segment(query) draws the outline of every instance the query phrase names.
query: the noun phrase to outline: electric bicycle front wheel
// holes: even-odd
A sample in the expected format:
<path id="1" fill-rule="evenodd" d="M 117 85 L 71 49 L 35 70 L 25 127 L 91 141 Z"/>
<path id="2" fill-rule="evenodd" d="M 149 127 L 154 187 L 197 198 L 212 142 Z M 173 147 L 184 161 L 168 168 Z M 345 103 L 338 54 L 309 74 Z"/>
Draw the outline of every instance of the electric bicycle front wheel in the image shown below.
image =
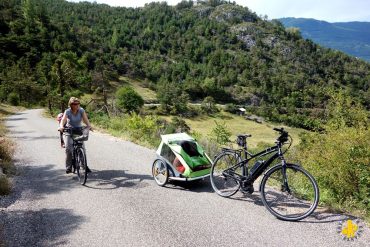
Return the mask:
<path id="1" fill-rule="evenodd" d="M 293 164 L 287 164 L 285 170 L 281 164 L 273 167 L 266 173 L 261 182 L 261 199 L 266 208 L 276 217 L 282 220 L 291 221 L 295 221 L 303 219 L 309 216 L 317 207 L 319 200 L 319 189 L 317 183 L 311 174 L 301 167 Z"/>

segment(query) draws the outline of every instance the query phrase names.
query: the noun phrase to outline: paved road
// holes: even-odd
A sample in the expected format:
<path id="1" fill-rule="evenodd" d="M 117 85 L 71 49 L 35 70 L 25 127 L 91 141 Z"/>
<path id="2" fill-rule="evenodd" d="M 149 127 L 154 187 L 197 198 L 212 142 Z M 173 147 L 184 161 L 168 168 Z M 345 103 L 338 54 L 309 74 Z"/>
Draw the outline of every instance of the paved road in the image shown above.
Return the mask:
<path id="1" fill-rule="evenodd" d="M 12 196 L 0 198 L 0 239 L 9 246 L 201 246 L 370 246 L 370 231 L 365 226 L 362 236 L 353 242 L 343 241 L 337 231 L 338 221 L 347 219 L 347 216 L 318 213 L 302 222 L 285 222 L 275 219 L 263 206 L 256 191 L 251 197 L 238 194 L 231 199 L 222 198 L 213 193 L 208 180 L 197 183 L 168 185 L 165 189 L 157 186 L 151 177 L 150 172 L 151 163 L 155 157 L 155 151 L 103 134 L 93 132 L 87 144 L 88 160 L 93 172 L 87 183 L 86 187 L 79 185 L 74 175 L 66 175 L 64 171 L 64 152 L 59 146 L 56 120 L 41 118 L 41 110 L 29 110 L 17 114 L 9 118 L 6 123 L 18 145 L 16 157 L 20 175 L 15 178 L 15 190 Z"/>

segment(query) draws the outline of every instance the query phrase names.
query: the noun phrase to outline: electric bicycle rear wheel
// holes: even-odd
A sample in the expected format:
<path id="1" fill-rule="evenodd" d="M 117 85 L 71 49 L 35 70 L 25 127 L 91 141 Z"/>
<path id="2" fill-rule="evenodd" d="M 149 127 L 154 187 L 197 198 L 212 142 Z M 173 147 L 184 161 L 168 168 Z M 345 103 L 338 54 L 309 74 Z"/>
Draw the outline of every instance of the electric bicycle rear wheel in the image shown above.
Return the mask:
<path id="1" fill-rule="evenodd" d="M 237 174 L 242 174 L 241 167 L 238 167 L 234 169 L 230 169 L 241 161 L 240 155 L 235 152 L 223 152 L 217 157 L 212 165 L 210 177 L 211 184 L 215 192 L 219 195 L 223 197 L 229 197 L 235 194 L 240 188 L 240 183 L 231 175 L 226 174 L 232 172 L 239 173 Z"/>

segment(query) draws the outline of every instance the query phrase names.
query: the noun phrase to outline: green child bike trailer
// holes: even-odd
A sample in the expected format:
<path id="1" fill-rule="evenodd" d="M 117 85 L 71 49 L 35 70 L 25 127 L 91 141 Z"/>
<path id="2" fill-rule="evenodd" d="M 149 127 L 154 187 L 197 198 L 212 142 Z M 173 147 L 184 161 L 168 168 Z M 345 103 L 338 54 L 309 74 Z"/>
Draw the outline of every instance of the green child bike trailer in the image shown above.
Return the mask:
<path id="1" fill-rule="evenodd" d="M 158 158 L 153 162 L 152 169 L 152 174 L 156 182 L 159 186 L 163 186 L 170 180 L 190 181 L 204 178 L 209 176 L 212 163 L 212 161 L 204 151 L 202 147 L 198 144 L 194 138 L 185 133 L 177 133 L 175 134 L 161 135 L 161 142 L 156 152 Z"/>

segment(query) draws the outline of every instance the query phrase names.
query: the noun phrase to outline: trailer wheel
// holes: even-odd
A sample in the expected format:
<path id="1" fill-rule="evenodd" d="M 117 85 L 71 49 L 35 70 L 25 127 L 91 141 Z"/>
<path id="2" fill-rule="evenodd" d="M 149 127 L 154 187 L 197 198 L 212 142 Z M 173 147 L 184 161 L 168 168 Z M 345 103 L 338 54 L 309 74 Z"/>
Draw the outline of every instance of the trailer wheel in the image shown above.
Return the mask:
<path id="1" fill-rule="evenodd" d="M 158 185 L 162 187 L 166 185 L 168 181 L 169 175 L 168 167 L 164 161 L 160 159 L 156 159 L 153 163 L 152 170 L 152 174 L 154 179 Z"/>

